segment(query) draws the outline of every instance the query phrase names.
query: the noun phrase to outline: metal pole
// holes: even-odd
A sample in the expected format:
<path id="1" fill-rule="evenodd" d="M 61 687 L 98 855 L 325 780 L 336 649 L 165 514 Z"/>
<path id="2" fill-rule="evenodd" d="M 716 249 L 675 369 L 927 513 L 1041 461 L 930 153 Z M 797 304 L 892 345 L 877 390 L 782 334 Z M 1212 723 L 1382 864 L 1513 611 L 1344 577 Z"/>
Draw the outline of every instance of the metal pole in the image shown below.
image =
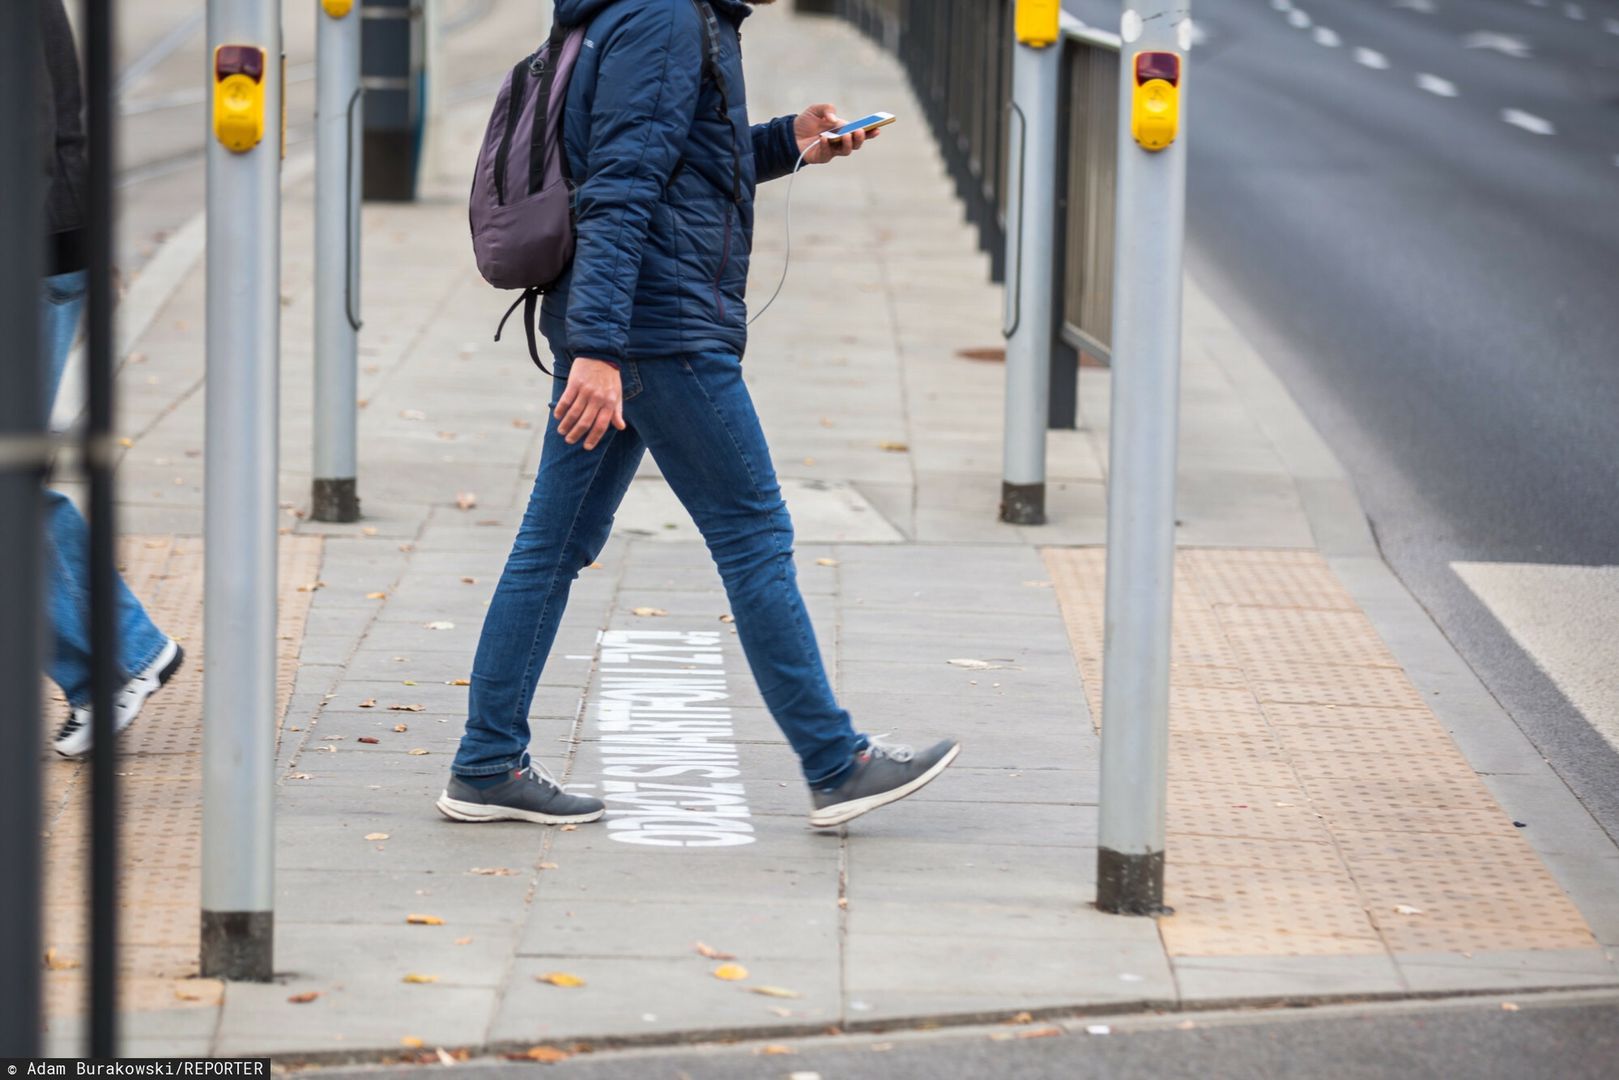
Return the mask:
<path id="1" fill-rule="evenodd" d="M 359 327 L 359 239 L 362 100 L 360 81 L 360 14 L 350 0 L 319 0 L 317 43 L 315 266 L 315 379 L 312 518 L 321 522 L 354 522 L 360 517 L 357 489 L 357 334 Z"/>
<path id="2" fill-rule="evenodd" d="M 282 51 L 279 0 L 208 0 L 209 91 L 215 102 L 215 125 L 207 141 L 207 376 L 206 380 L 204 794 L 201 972 L 204 976 L 267 981 L 272 975 L 273 901 L 273 790 L 276 657 L 280 178 L 282 137 Z M 236 128 L 221 128 L 231 93 L 246 102 Z M 252 105 L 255 80 L 262 91 L 262 111 Z M 233 137 L 240 150 L 228 149 L 221 137 Z"/>
<path id="3" fill-rule="evenodd" d="M 6 327 L 6 348 L 14 351 L 6 369 L 6 391 L 0 394 L 0 592 L 7 600 L 0 618 L 0 677 L 7 687 L 7 750 L 0 761 L 0 867 L 0 910 L 6 913 L 6 927 L 0 934 L 0 972 L 5 972 L 0 1000 L 0 1057 L 36 1057 L 40 1048 L 41 864 L 39 675 L 42 665 L 41 589 L 43 554 L 41 481 L 50 450 L 45 431 L 44 375 L 39 336 L 45 237 L 41 228 L 44 188 L 39 126 L 42 53 L 38 0 L 0 2 L 0 128 L 0 145 L 14 150 L 0 156 L 0 266 L 0 326 Z M 39 146 L 41 153 L 19 152 Z"/>
<path id="4" fill-rule="evenodd" d="M 116 572 L 112 434 L 113 412 L 113 172 L 115 157 L 112 99 L 114 5 L 107 0 L 84 0 L 83 15 L 86 78 L 87 254 L 86 350 L 88 390 L 88 423 L 84 431 L 84 454 L 88 467 L 88 500 L 92 737 L 91 961 L 89 1057 L 108 1058 L 117 1054 L 119 805 L 114 697 L 119 687 L 118 581 Z"/>
<path id="5" fill-rule="evenodd" d="M 1007 214 L 1006 354 L 1003 477 L 1000 521 L 1016 524 L 1045 523 L 1046 433 L 1049 406 L 1053 278 L 1053 251 L 1058 139 L 1058 94 L 1062 52 L 1060 42 L 1037 48 L 1020 42 L 1013 45 Z"/>
<path id="6" fill-rule="evenodd" d="M 1162 912 L 1168 735 L 1168 702 L 1175 533 L 1175 483 L 1178 424 L 1185 163 L 1185 134 L 1152 152 L 1132 136 L 1133 98 L 1138 89 L 1135 57 L 1150 52 L 1171 54 L 1182 77 L 1191 28 L 1185 0 L 1127 0 L 1121 25 L 1120 88 L 1108 506 L 1106 607 L 1097 904 L 1104 911 L 1141 915 Z"/>

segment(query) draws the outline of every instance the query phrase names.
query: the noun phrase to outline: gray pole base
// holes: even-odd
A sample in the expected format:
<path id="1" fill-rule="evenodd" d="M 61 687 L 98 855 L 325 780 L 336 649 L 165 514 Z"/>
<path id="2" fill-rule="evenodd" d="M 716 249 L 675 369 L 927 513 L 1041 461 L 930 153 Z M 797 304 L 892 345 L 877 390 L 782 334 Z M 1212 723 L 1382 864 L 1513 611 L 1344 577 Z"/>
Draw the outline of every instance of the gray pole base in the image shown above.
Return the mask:
<path id="1" fill-rule="evenodd" d="M 1099 847 L 1096 908 L 1108 913 L 1153 916 L 1173 914 L 1173 909 L 1163 905 L 1164 855 L 1162 851 L 1143 854 L 1125 854 Z"/>
<path id="2" fill-rule="evenodd" d="M 356 488 L 357 478 L 338 479 L 314 479 L 312 487 L 312 520 L 324 522 L 351 523 L 360 519 L 360 506 Z"/>
<path id="3" fill-rule="evenodd" d="M 201 916 L 200 974 L 204 977 L 218 978 L 226 980 L 268 982 L 273 976 L 273 912 L 218 912 L 203 910 Z"/>
<path id="4" fill-rule="evenodd" d="M 999 517 L 1002 522 L 1025 525 L 1041 525 L 1046 523 L 1045 504 L 1045 486 L 1043 482 L 1020 484 L 1003 481 Z"/>

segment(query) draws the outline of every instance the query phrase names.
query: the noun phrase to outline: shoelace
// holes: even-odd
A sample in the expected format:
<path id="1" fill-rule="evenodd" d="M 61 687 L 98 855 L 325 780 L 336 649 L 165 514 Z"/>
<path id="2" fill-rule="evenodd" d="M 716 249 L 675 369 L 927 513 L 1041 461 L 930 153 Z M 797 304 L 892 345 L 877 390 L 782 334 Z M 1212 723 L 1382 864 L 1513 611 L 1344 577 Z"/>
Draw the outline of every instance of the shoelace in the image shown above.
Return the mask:
<path id="1" fill-rule="evenodd" d="M 526 772 L 530 777 L 549 784 L 561 792 L 564 787 L 557 778 L 541 763 L 531 759 L 527 767 Z"/>
<path id="2" fill-rule="evenodd" d="M 882 741 L 888 737 L 889 733 L 884 733 L 869 737 L 869 749 L 873 756 L 886 758 L 901 763 L 910 762 L 914 756 L 914 750 L 910 745 Z"/>

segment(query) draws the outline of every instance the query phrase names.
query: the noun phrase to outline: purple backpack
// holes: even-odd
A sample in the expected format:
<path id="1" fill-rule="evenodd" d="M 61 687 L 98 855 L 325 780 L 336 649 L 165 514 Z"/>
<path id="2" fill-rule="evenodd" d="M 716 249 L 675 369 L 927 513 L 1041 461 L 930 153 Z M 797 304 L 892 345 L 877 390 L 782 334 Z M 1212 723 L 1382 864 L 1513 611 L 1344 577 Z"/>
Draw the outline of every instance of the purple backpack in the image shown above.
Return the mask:
<path id="1" fill-rule="evenodd" d="M 562 275 L 573 256 L 575 241 L 572 199 L 574 187 L 560 133 L 568 83 L 581 50 L 585 27 L 567 28 L 556 22 L 546 45 L 514 66 L 501 87 L 482 144 L 471 189 L 469 216 L 474 253 L 480 273 L 495 288 L 524 290 L 500 321 L 495 341 L 518 304 L 523 305 L 530 354 L 542 371 L 551 374 L 540 360 L 535 335 L 535 311 L 540 295 Z"/>

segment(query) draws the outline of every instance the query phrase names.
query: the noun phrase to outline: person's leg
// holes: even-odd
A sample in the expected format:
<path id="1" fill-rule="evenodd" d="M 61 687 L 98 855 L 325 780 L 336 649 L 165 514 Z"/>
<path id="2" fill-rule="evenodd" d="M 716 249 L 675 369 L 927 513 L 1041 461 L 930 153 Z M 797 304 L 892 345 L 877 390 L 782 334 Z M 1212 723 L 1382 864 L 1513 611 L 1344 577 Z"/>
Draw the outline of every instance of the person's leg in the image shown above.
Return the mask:
<path id="1" fill-rule="evenodd" d="M 626 406 L 626 420 L 637 427 L 665 477 L 702 532 L 725 585 L 741 644 L 770 712 L 800 758 L 806 778 L 812 786 L 833 786 L 852 768 L 856 755 L 868 744 L 833 695 L 798 586 L 792 555 L 793 530 L 759 422 L 735 356 L 703 354 L 640 362 L 641 397 Z"/>
<path id="2" fill-rule="evenodd" d="M 573 581 L 596 557 L 607 540 L 615 514 L 645 449 L 634 427 L 619 431 L 609 428 L 598 448 L 587 452 L 581 444 L 568 445 L 559 434 L 555 415 L 548 416 L 540 464 L 530 501 L 484 621 L 471 678 L 468 721 L 451 772 L 462 779 L 493 778 L 520 768 L 529 745 L 528 712 L 545 662 L 556 635 Z M 553 410 L 565 384 L 567 364 L 560 360 L 551 400 Z"/>
<path id="3" fill-rule="evenodd" d="M 87 703 L 89 695 L 89 579 L 89 550 L 87 524 L 75 505 L 63 494 L 47 490 L 48 581 L 47 586 L 47 611 L 55 639 L 49 673 L 76 707 Z M 41 330 L 46 374 L 45 405 L 47 412 L 57 395 L 68 356 L 77 334 L 85 299 L 86 275 L 81 271 L 47 278 L 42 289 Z M 117 584 L 119 615 L 119 650 L 121 674 L 126 681 L 151 668 L 171 642 L 152 622 L 141 604 L 120 578 Z"/>

